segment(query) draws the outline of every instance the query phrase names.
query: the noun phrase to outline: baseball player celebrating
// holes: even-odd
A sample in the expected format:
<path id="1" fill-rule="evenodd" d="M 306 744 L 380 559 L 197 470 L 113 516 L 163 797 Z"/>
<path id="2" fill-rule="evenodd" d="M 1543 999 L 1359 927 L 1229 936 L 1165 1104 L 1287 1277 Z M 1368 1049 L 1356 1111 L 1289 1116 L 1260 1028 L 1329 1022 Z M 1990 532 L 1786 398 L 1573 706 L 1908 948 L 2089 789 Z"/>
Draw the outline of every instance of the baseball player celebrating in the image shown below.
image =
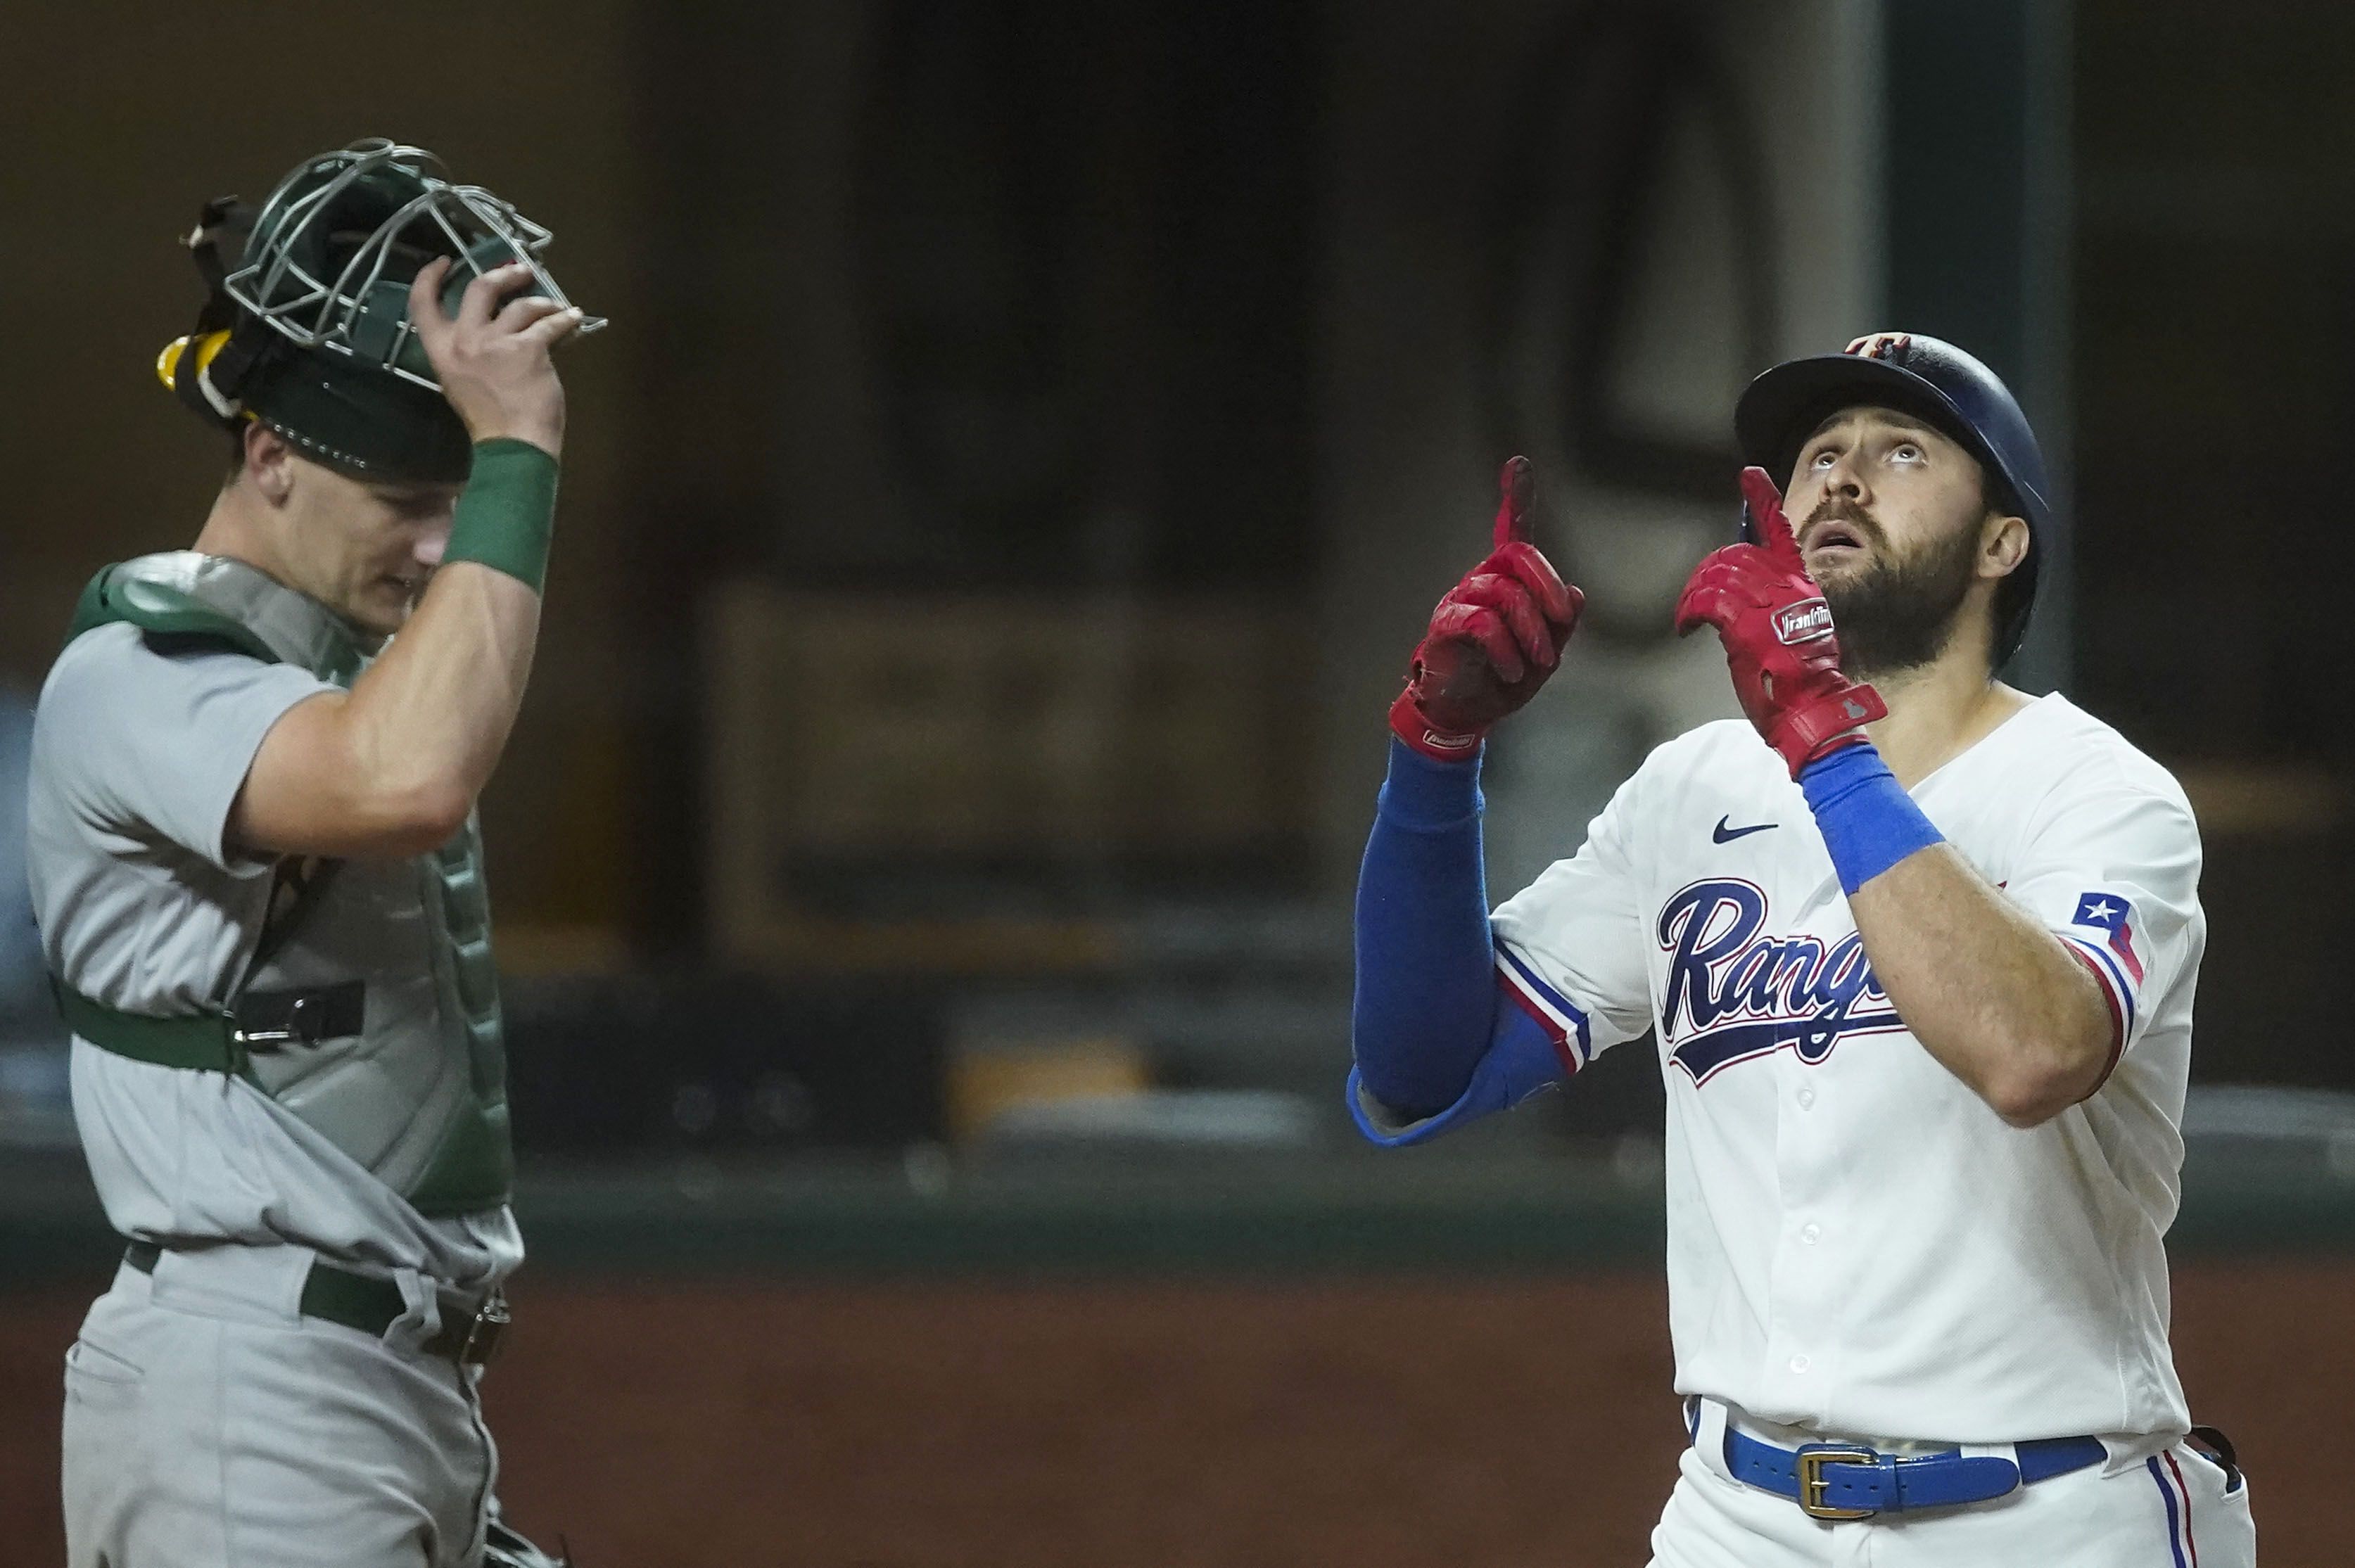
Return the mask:
<path id="1" fill-rule="evenodd" d="M 2009 390 L 1977 359 L 1930 337 L 1889 334 L 1769 370 L 1741 398 L 1745 538 L 1702 561 L 1677 609 L 1679 631 L 1716 629 L 1746 718 L 1707 725 L 1657 748 L 1592 824 L 1584 846 L 1491 913 L 1483 888 L 1477 772 L 1483 738 L 1557 667 L 1582 603 L 1526 537 L 1527 465 L 1509 465 L 1494 552 L 1442 600 L 1391 717 L 1396 738 L 1359 884 L 1352 1111 L 1377 1144 L 1409 1145 L 1519 1101 L 1651 1028 L 1667 1087 L 1668 1262 L 1677 1382 L 1693 1438 L 1653 1543 L 1661 1568 L 2066 1563 L 2075 1568 L 2211 1568 L 2254 1561 L 2247 1490 L 2221 1435 L 2192 1429 L 2170 1356 L 2164 1235 L 2177 1207 L 2193 984 L 2204 938 L 2195 821 L 2169 775 L 2060 694 L 2032 700 L 1993 678 L 2020 640 L 2051 514 L 2041 456 Z"/>
<path id="2" fill-rule="evenodd" d="M 429 154 L 377 141 L 305 162 L 256 211 L 217 201 L 189 242 L 212 290 L 197 334 L 166 348 L 158 370 L 185 404 L 231 435 L 235 464 L 191 549 L 109 567 L 87 589 L 38 705 L 29 795 L 29 881 L 72 1043 L 72 1104 L 98 1192 L 129 1251 L 67 1357 L 63 1494 L 71 1568 L 449 1568 L 549 1562 L 496 1520 L 496 1453 L 476 1398 L 480 1368 L 506 1319 L 500 1283 L 518 1264 L 499 1011 L 474 805 L 508 739 L 532 661 L 564 433 L 564 397 L 549 352 L 587 325 L 537 260 L 549 236 L 484 190 L 451 185 Z"/>

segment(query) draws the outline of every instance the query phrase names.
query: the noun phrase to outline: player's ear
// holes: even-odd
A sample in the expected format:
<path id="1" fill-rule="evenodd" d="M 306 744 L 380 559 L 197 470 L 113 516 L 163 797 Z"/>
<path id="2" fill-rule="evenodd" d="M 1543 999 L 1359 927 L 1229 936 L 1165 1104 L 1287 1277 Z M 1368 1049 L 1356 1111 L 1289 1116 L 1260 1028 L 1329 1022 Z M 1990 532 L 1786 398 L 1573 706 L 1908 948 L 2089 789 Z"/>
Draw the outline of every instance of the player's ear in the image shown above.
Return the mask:
<path id="1" fill-rule="evenodd" d="M 292 445 L 268 427 L 254 420 L 243 431 L 243 477 L 262 498 L 273 505 L 282 505 L 288 498 L 295 482 L 296 457 Z"/>
<path id="2" fill-rule="evenodd" d="M 1977 575 L 1984 578 L 1999 578 L 2010 575 L 2027 558 L 2030 542 L 2030 527 L 2025 518 L 1991 510 L 1982 521 Z"/>

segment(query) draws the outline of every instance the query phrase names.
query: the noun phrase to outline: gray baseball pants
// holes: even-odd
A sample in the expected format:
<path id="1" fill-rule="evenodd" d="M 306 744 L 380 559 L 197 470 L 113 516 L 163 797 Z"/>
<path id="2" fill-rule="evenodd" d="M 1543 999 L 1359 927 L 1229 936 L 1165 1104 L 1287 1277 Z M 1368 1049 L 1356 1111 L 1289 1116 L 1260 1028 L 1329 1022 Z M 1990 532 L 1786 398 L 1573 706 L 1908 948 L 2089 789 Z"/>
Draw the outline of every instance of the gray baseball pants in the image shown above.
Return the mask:
<path id="1" fill-rule="evenodd" d="M 312 1255 L 296 1247 L 227 1247 L 163 1255 L 151 1277 L 125 1266 L 91 1310 L 66 1361 L 62 1488 L 69 1568 L 465 1568 L 478 1561 L 496 1470 L 496 1451 L 482 1416 L 474 1372 L 409 1348 L 431 1332 L 418 1310 L 378 1338 L 295 1310 Z"/>

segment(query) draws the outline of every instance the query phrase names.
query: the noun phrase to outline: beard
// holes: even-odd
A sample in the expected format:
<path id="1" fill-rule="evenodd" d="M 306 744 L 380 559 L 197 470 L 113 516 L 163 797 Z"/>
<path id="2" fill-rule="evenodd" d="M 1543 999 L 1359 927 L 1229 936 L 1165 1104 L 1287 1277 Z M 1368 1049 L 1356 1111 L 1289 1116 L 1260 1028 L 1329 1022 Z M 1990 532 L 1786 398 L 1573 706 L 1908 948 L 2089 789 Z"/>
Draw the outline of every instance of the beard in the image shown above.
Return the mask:
<path id="1" fill-rule="evenodd" d="M 1876 558 L 1819 585 L 1833 615 L 1844 673 L 1859 679 L 1909 671 L 1931 663 L 1947 646 L 1974 579 L 1978 530 L 1966 527 L 1937 540 L 1911 557 L 1892 561 L 1886 557 L 1887 540 L 1874 519 L 1843 502 L 1829 502 L 1809 518 L 1836 515 L 1863 533 Z"/>

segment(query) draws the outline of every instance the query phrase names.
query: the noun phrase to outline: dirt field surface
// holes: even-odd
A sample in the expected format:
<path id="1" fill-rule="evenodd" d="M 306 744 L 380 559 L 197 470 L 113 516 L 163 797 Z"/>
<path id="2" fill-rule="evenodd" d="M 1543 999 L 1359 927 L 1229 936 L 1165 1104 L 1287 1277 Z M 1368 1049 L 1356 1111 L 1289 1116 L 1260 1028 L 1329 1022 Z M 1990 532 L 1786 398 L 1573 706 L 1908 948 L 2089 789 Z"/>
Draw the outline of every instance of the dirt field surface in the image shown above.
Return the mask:
<path id="1" fill-rule="evenodd" d="M 1682 1436 L 1669 1384 L 1661 1285 L 1629 1277 L 1495 1282 L 806 1285 L 528 1282 L 517 1292 L 517 1331 L 486 1387 L 513 1517 L 547 1544 L 566 1534 L 584 1568 L 1272 1568 L 1285 1565 L 1640 1568 Z M 2216 1263 L 2178 1272 L 2178 1355 L 2200 1416 L 2232 1433 L 2251 1473 L 2267 1568 L 2337 1568 L 2347 1562 L 2338 1454 L 2355 1379 L 2355 1266 Z M 51 1293 L 0 1299 L 0 1565 L 30 1568 L 63 1561 L 55 1483 L 59 1361 L 84 1303 Z"/>

